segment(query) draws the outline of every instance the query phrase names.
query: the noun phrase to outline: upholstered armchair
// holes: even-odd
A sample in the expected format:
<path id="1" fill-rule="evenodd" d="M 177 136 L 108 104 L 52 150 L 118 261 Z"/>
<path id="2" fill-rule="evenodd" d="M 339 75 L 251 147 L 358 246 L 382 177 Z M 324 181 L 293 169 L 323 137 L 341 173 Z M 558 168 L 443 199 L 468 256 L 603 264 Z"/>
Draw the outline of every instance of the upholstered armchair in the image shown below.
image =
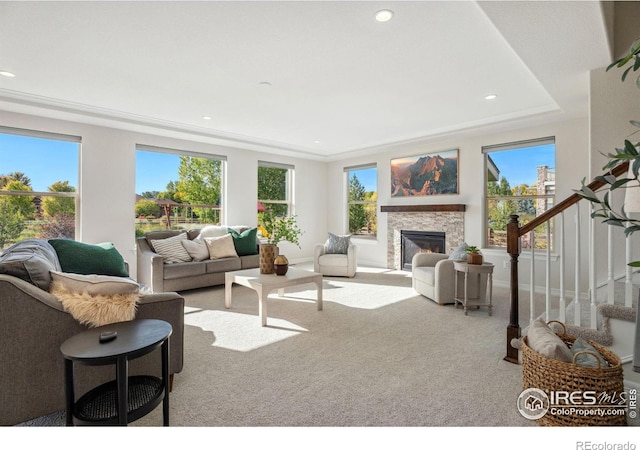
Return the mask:
<path id="1" fill-rule="evenodd" d="M 417 253 L 412 260 L 412 286 L 415 291 L 439 304 L 454 304 L 455 287 L 456 281 L 461 296 L 464 292 L 464 276 L 457 277 L 454 267 L 454 260 L 449 259 L 449 255 L 437 253 Z M 476 296 L 477 283 L 470 281 L 469 286 L 469 295 L 472 297 Z"/>
<path id="2" fill-rule="evenodd" d="M 328 251 L 327 244 L 316 244 L 314 248 L 314 272 L 320 273 L 324 276 L 339 276 L 351 278 L 355 276 L 357 269 L 357 247 L 354 243 L 349 243 L 347 248 L 346 253 L 332 253 Z"/>

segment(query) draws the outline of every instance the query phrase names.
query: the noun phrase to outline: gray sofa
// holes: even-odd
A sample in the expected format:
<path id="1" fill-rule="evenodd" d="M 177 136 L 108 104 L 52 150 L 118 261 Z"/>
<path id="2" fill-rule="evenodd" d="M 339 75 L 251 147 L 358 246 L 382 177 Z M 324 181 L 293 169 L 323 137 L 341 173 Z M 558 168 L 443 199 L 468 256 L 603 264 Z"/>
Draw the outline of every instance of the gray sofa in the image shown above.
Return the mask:
<path id="1" fill-rule="evenodd" d="M 63 309 L 61 302 L 44 288 L 43 279 L 29 280 L 24 276 L 7 274 L 13 262 L 4 263 L 0 275 L 0 341 L 2 345 L 0 352 L 0 365 L 2 372 L 0 379 L 0 426 L 12 425 L 65 409 L 64 359 L 60 351 L 60 345 L 68 338 L 87 329 Z M 173 330 L 170 340 L 170 374 L 180 373 L 183 367 L 184 329 L 184 298 L 175 292 L 141 295 L 137 308 L 135 319 L 163 319 L 172 325 Z M 115 366 L 75 366 L 76 398 L 92 388 L 115 378 Z M 140 374 L 161 375 L 160 351 L 157 351 L 130 362 L 130 374 Z"/>
<path id="2" fill-rule="evenodd" d="M 186 230 L 166 230 L 146 233 L 144 237 L 137 238 L 137 281 L 149 288 L 154 292 L 179 291 L 219 285 L 225 285 L 225 272 L 259 267 L 259 243 L 256 239 L 256 254 L 243 256 L 223 258 L 212 260 L 166 263 L 164 258 L 153 249 L 151 241 L 158 239 L 164 239 L 176 236 Z M 186 231 L 188 240 L 195 240 L 199 235 L 202 229 L 192 229 Z M 248 227 L 231 227 L 240 232 Z M 226 227 L 220 225 L 221 229 Z"/>

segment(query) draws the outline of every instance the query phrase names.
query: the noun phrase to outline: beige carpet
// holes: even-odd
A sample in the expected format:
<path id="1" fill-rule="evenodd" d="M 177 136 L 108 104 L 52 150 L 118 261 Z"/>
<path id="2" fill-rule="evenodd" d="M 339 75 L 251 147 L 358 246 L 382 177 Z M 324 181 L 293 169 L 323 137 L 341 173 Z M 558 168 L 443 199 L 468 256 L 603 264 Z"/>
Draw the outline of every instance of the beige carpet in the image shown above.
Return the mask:
<path id="1" fill-rule="evenodd" d="M 288 289 L 284 299 L 272 294 L 269 300 L 267 328 L 260 326 L 256 293 L 246 288 L 235 285 L 233 308 L 224 309 L 224 287 L 219 287 L 186 292 L 184 371 L 176 375 L 171 400 L 171 425 L 175 427 L 536 427 L 535 423 L 522 417 L 516 409 L 516 400 L 521 391 L 522 367 L 503 361 L 509 308 L 508 289 L 494 287 L 494 312 L 491 318 L 484 309 L 470 311 L 468 316 L 452 305 L 440 306 L 412 291 L 410 274 L 403 272 L 361 268 L 354 279 L 324 277 L 324 311 L 316 311 L 314 285 Z M 132 425 L 137 427 L 162 426 L 161 407 Z M 33 421 L 25 425 L 62 425 L 64 421 L 62 413 Z M 528 323 L 528 317 L 521 317 L 521 323 Z"/>

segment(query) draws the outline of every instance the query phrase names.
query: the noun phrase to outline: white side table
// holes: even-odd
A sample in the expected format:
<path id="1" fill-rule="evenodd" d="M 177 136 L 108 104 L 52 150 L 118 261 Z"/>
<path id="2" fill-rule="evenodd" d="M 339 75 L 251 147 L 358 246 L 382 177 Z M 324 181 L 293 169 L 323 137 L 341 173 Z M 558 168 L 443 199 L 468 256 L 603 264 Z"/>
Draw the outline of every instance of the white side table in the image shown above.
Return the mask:
<path id="1" fill-rule="evenodd" d="M 457 309 L 459 303 L 463 305 L 465 315 L 467 315 L 469 306 L 483 307 L 487 306 L 489 316 L 492 316 L 492 276 L 494 264 L 485 262 L 481 265 L 469 264 L 466 262 L 457 261 L 453 263 L 456 273 L 454 303 Z M 470 288 L 469 284 L 471 280 L 475 281 L 477 288 L 477 296 L 470 298 L 469 293 Z M 464 297 L 458 291 L 458 276 L 464 276 Z"/>

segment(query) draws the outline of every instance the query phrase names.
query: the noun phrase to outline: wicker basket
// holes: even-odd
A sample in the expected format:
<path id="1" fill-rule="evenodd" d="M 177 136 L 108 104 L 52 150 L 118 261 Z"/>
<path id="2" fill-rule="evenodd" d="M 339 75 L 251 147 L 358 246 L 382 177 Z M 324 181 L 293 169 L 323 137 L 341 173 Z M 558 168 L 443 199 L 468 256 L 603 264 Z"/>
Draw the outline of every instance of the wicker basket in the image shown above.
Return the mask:
<path id="1" fill-rule="evenodd" d="M 531 349 L 527 344 L 527 336 L 522 341 L 523 390 L 530 388 L 537 388 L 543 391 L 548 395 L 552 392 L 575 392 L 596 391 L 598 398 L 598 404 L 597 409 L 605 411 L 619 409 L 620 403 L 625 400 L 623 372 L 621 360 L 615 353 L 600 345 L 591 341 L 586 341 L 596 349 L 609 364 L 607 367 L 586 367 L 549 358 Z M 576 412 L 569 414 L 552 414 L 552 408 L 541 418 L 535 420 L 539 425 L 548 426 L 598 426 L 607 425 L 620 426 L 627 425 L 626 414 L 601 415 L 583 415 L 585 408 L 575 408 Z M 566 334 L 566 327 L 561 322 L 549 321 L 559 323 L 563 328 L 563 333 L 558 335 L 563 342 L 571 347 L 577 337 Z M 564 412 L 571 410 L 567 408 Z"/>

